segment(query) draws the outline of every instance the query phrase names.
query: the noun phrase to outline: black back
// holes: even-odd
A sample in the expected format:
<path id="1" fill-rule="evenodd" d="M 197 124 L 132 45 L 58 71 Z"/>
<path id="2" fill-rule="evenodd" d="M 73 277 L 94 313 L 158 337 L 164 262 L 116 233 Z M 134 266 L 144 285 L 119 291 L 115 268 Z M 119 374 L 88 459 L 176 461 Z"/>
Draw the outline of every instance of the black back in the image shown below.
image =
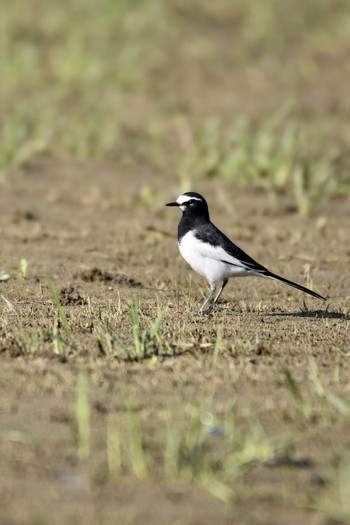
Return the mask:
<path id="1" fill-rule="evenodd" d="M 220 247 L 231 256 L 237 259 L 246 265 L 248 270 L 256 271 L 264 273 L 269 271 L 261 265 L 236 245 L 212 223 L 210 222 L 205 225 L 199 225 L 195 232 L 195 237 L 203 242 L 208 243 L 216 247 Z M 225 260 L 229 264 L 233 264 L 229 261 Z"/>

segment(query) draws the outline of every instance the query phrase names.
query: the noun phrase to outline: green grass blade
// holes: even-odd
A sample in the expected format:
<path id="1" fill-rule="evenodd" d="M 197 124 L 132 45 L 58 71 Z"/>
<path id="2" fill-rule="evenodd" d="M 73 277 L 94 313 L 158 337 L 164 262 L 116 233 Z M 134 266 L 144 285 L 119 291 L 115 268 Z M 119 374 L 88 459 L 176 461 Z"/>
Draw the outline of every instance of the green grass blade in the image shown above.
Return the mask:
<path id="1" fill-rule="evenodd" d="M 76 349 L 76 343 L 72 332 L 67 319 L 66 314 L 61 304 L 59 296 L 57 290 L 53 281 L 50 277 L 47 277 L 47 283 L 53 303 L 57 310 L 58 315 L 62 325 L 68 341 L 72 348 Z"/>
<path id="2" fill-rule="evenodd" d="M 90 454 L 90 411 L 88 389 L 88 379 L 86 371 L 80 371 L 77 378 L 76 395 L 76 412 L 75 410 L 77 429 L 77 439 L 78 455 L 80 459 L 84 460 L 88 458 Z"/>

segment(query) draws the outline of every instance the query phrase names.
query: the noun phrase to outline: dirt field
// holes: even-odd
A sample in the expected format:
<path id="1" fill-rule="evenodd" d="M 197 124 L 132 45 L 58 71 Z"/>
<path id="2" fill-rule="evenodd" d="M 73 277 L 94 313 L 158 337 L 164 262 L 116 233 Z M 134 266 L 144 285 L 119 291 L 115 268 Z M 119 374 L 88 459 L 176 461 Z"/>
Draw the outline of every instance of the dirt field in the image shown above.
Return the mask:
<path id="1" fill-rule="evenodd" d="M 331 525 L 350 525 L 350 248 L 349 7 L 347 0 L 301 1 L 219 0 L 61 1 L 28 0 L 24 8 L 19 1 L 6 3 L 2 13 L 0 116 L 0 525 L 213 525 Z M 328 299 L 321 302 L 287 286 L 257 278 L 230 280 L 218 308 L 203 316 L 195 315 L 207 291 L 207 283 L 192 272 L 178 253 L 176 233 L 180 212 L 164 205 L 189 189 L 207 197 L 213 222 L 254 258 L 273 272 L 312 288 Z"/>
<path id="2" fill-rule="evenodd" d="M 264 194 L 227 187 L 226 196 L 233 203 L 231 215 L 221 208 L 215 185 L 206 182 L 199 190 L 208 195 L 213 219 L 245 249 L 272 270 L 304 284 L 304 266 L 309 263 L 315 289 L 328 298 L 326 304 L 303 295 L 296 290 L 261 279 L 230 280 L 220 308 L 201 318 L 194 314 L 206 290 L 205 283 L 195 276 L 189 285 L 189 270 L 177 252 L 176 235 L 178 212 L 162 205 L 177 195 L 160 188 L 156 203 L 146 207 L 133 196 L 138 174 L 120 175 L 109 166 L 54 165 L 51 159 L 37 158 L 17 173 L 2 189 L 1 235 L 2 241 L 1 264 L 10 270 L 24 257 L 28 264 L 26 279 L 18 277 L 1 284 L 2 305 L 1 354 L 1 495 L 2 523 L 30 524 L 53 523 L 240 523 L 326 523 L 323 513 L 316 508 L 325 501 L 336 511 L 337 495 L 349 443 L 349 339 L 348 292 L 350 284 L 349 265 L 348 201 L 334 201 L 307 219 L 294 213 L 286 198 L 273 210 Z M 164 315 L 158 335 L 138 362 L 134 347 L 130 314 L 135 296 L 140 300 L 140 325 L 148 331 L 160 308 Z M 86 454 L 80 450 L 77 379 L 87 373 L 91 436 Z M 68 343 L 47 286 L 46 275 L 53 278 L 74 336 L 76 349 Z M 170 424 L 181 442 L 176 447 L 168 430 Z M 92 189 L 97 171 L 100 193 L 96 198 Z M 173 445 L 177 465 L 166 458 Z M 117 451 L 114 463 L 110 452 L 115 438 Z M 129 448 L 130 440 L 140 444 L 136 451 Z M 65 342 L 59 345 L 53 336 L 57 332 Z"/>

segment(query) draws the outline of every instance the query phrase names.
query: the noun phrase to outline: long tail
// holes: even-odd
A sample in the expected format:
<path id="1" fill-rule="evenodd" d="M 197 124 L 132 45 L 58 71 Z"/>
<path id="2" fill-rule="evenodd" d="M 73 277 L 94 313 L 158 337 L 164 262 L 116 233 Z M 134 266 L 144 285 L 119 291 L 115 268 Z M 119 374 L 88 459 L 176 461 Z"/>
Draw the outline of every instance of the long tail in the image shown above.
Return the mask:
<path id="1" fill-rule="evenodd" d="M 312 296 L 319 299 L 326 300 L 326 298 L 315 292 L 303 286 L 289 280 L 285 278 L 272 273 L 268 271 L 265 273 L 260 273 L 260 275 L 269 278 L 280 281 L 292 287 L 299 289 L 299 290 Z"/>

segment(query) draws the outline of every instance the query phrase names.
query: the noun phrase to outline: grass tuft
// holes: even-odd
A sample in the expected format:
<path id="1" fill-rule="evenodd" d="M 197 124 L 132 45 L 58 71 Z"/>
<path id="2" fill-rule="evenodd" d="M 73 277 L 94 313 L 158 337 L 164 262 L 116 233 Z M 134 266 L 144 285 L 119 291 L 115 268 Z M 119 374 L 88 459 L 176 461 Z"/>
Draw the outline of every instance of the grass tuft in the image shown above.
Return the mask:
<path id="1" fill-rule="evenodd" d="M 155 321 L 151 324 L 150 329 L 142 330 L 140 322 L 139 309 L 139 299 L 135 296 L 131 307 L 130 314 L 132 325 L 132 329 L 136 359 L 140 361 L 150 356 L 150 348 L 156 344 L 159 350 L 162 346 L 162 342 L 159 333 L 160 328 L 164 315 L 163 311 L 159 311 Z"/>
<path id="2" fill-rule="evenodd" d="M 60 350 L 59 353 L 65 354 L 64 353 L 63 345 L 69 345 L 73 350 L 77 350 L 77 346 L 71 329 L 68 322 L 66 314 L 61 304 L 59 296 L 53 280 L 49 277 L 47 277 L 47 283 L 53 303 L 56 308 L 58 315 L 60 321 L 64 330 L 66 337 L 66 341 L 59 337 L 57 330 L 54 330 L 54 338 L 56 341 Z"/>

